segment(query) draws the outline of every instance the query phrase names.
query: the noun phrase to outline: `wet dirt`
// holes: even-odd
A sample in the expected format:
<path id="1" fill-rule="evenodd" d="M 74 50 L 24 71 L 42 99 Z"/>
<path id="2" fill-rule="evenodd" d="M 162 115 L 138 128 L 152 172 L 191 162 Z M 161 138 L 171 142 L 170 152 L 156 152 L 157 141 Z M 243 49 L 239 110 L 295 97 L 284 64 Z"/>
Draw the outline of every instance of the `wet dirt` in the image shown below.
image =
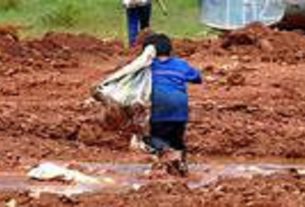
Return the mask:
<path id="1" fill-rule="evenodd" d="M 146 195 L 149 202 L 145 201 L 145 206 L 198 206 L 241 206 L 245 205 L 256 206 L 263 204 L 270 203 L 266 206 L 275 206 L 284 200 L 274 201 L 270 195 L 270 187 L 275 192 L 282 194 L 288 202 L 288 206 L 303 206 L 299 204 L 305 200 L 302 191 L 304 187 L 304 165 L 255 164 L 237 164 L 199 165 L 201 164 L 190 165 L 191 175 L 186 178 L 162 178 L 151 180 L 146 172 L 150 170 L 150 166 L 143 164 L 111 164 L 89 163 L 74 163 L 73 167 L 101 180 L 107 177 L 114 181 L 110 183 L 102 182 L 98 184 L 72 183 L 64 183 L 44 181 L 32 181 L 23 175 L 0 174 L 0 192 L 5 192 L 1 194 L 0 201 L 4 203 L 12 199 L 24 206 L 40 206 L 39 202 L 47 202 L 50 206 L 60 205 L 64 206 L 69 205 L 73 206 L 92 205 L 97 201 L 93 198 L 101 198 L 97 206 L 109 206 L 111 201 L 115 207 L 123 202 L 125 206 L 137 206 L 141 204 Z M 297 196 L 301 196 L 296 200 L 292 200 L 293 196 L 286 195 L 292 192 Z M 64 203 L 68 200 L 77 202 L 72 204 Z M 232 199 L 229 204 L 222 201 Z M 27 198 L 27 202 L 21 204 L 24 198 Z M 8 193 L 17 190 L 21 193 Z M 69 164 L 61 163 L 61 165 L 72 166 Z M 273 181 L 280 179 L 280 183 Z M 239 192 L 238 196 L 233 193 Z M 235 204 L 229 205 L 232 201 Z M 240 194 L 240 190 L 245 191 Z M 178 200 L 183 202 L 178 204 Z M 262 185 L 262 179 L 265 183 Z"/>
<path id="2" fill-rule="evenodd" d="M 40 39 L 30 40 L 21 40 L 13 29 L 0 29 L 0 171 L 26 172 L 29 167 L 43 160 L 90 161 L 132 163 L 147 163 L 151 159 L 142 153 L 129 151 L 129 142 L 134 129 L 130 124 L 130 115 L 116 107 L 107 109 L 99 104 L 88 105 L 85 100 L 90 96 L 90 88 L 116 68 L 117 64 L 135 54 L 126 54 L 120 42 L 98 39 L 84 35 L 50 33 Z M 244 29 L 225 34 L 221 37 L 208 40 L 175 40 L 176 53 L 189 61 L 204 72 L 206 81 L 203 85 L 190 87 L 190 111 L 191 118 L 187 133 L 190 160 L 198 162 L 208 161 L 210 157 L 221 156 L 232 159 L 249 160 L 254 158 L 262 160 L 270 157 L 295 159 L 305 157 L 305 37 L 298 33 L 274 30 L 255 24 Z M 155 181 L 136 192 L 132 191 L 122 194 L 108 193 L 76 197 L 72 199 L 58 196 L 44 195 L 39 199 L 32 198 L 26 193 L 0 192 L 0 204 L 15 198 L 21 206 L 185 206 L 284 206 L 304 206 L 304 178 L 287 173 L 265 177 L 256 176 L 251 179 L 241 178 L 227 178 L 220 180 L 206 188 L 192 189 L 177 180 L 159 183 Z"/>
<path id="3" fill-rule="evenodd" d="M 41 195 L 39 199 L 26 192 L 12 193 L 6 192 L 0 193 L 0 201 L 4 204 L 14 201 L 21 206 L 146 206 L 150 207 L 159 206 L 188 206 L 192 207 L 199 206 L 206 206 L 210 207 L 215 206 L 236 206 L 240 207 L 245 206 L 264 206 L 273 207 L 277 206 L 294 207 L 300 207 L 304 206 L 304 180 L 288 174 L 279 174 L 265 177 L 257 176 L 252 179 L 242 178 L 224 179 L 205 189 L 190 190 L 183 182 L 162 182 L 160 183 L 156 182 L 142 188 L 137 191 L 133 190 L 123 194 L 105 193 L 100 193 L 78 196 L 70 198 L 63 196 L 59 196 L 45 193 Z"/>

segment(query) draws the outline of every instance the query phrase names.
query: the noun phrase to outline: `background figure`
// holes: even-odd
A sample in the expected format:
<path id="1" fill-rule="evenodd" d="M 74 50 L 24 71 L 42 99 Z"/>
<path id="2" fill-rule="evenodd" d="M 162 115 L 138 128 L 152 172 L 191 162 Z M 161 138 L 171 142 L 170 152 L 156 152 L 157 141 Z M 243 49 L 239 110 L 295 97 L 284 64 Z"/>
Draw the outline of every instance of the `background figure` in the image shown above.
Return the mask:
<path id="1" fill-rule="evenodd" d="M 127 21 L 128 27 L 129 45 L 133 47 L 135 43 L 138 35 L 140 31 L 150 26 L 150 20 L 152 7 L 151 2 L 150 0 L 146 0 L 138 1 L 140 3 L 132 3 L 132 0 L 131 0 L 129 4 L 125 3 L 126 8 L 127 12 Z"/>

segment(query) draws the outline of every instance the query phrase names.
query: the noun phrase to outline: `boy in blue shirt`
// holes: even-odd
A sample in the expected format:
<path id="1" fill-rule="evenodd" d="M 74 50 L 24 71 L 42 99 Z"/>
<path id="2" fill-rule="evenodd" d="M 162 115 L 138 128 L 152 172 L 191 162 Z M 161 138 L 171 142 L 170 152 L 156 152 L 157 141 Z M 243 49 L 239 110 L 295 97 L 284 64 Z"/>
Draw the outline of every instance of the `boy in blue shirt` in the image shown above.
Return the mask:
<path id="1" fill-rule="evenodd" d="M 148 143 L 160 157 L 161 159 L 165 157 L 165 163 L 168 169 L 166 170 L 177 169 L 179 174 L 183 175 L 187 172 L 187 168 L 185 160 L 186 154 L 186 146 L 184 140 L 184 135 L 188 119 L 188 97 L 187 86 L 188 82 L 193 83 L 200 84 L 202 81 L 200 72 L 192 67 L 185 61 L 180 58 L 172 56 L 172 44 L 170 39 L 165 34 L 154 34 L 149 36 L 144 43 L 144 47 L 151 44 L 154 45 L 158 56 L 153 61 L 151 66 L 152 74 L 152 94 L 151 98 L 152 104 L 150 122 L 150 137 Z"/>

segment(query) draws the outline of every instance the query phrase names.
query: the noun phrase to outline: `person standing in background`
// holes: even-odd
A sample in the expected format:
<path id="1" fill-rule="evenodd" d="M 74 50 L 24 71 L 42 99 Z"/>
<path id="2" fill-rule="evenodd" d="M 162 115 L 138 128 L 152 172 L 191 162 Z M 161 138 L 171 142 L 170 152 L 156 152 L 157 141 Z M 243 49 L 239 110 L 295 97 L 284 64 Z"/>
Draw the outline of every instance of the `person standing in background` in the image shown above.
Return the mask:
<path id="1" fill-rule="evenodd" d="M 123 0 L 123 4 L 126 9 L 127 17 L 128 32 L 129 44 L 130 47 L 134 46 L 137 39 L 137 37 L 140 31 L 150 27 L 151 12 L 152 8 L 152 4 L 151 0 Z"/>

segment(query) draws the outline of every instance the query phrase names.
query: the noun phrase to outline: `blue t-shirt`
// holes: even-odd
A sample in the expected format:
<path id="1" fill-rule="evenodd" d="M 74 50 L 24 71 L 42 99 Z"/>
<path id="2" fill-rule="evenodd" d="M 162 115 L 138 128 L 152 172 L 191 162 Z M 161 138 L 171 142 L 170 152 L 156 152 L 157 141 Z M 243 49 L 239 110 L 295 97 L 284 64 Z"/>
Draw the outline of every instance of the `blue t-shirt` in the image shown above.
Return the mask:
<path id="1" fill-rule="evenodd" d="M 168 121 L 181 122 L 186 122 L 188 119 L 188 103 L 187 84 L 188 82 L 197 83 L 201 83 L 201 75 L 199 71 L 193 68 L 185 61 L 179 58 L 173 57 L 169 59 L 162 61 L 157 58 L 154 60 L 151 66 L 152 72 L 152 107 L 151 122 L 164 122 Z"/>

